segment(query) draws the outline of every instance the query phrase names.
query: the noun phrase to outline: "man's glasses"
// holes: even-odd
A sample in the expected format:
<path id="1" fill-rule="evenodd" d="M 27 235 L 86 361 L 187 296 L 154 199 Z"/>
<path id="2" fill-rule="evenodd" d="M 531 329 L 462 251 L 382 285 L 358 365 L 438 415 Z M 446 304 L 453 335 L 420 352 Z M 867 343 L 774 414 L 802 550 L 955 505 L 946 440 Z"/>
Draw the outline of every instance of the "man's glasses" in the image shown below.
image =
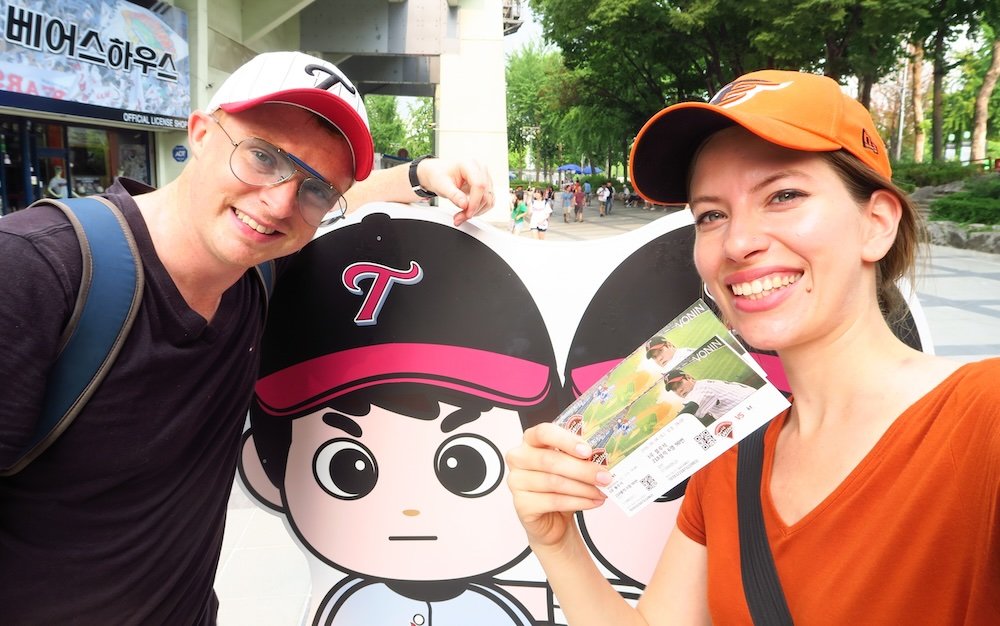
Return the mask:
<path id="1" fill-rule="evenodd" d="M 245 184 L 257 186 L 275 186 L 290 180 L 298 170 L 307 175 L 298 188 L 297 195 L 299 210 L 305 221 L 313 227 L 328 226 L 345 216 L 346 202 L 342 193 L 329 183 L 315 170 L 296 156 L 260 138 L 252 137 L 236 142 L 213 115 L 208 115 L 224 133 L 234 148 L 229 161 L 230 168 L 235 177 Z"/>

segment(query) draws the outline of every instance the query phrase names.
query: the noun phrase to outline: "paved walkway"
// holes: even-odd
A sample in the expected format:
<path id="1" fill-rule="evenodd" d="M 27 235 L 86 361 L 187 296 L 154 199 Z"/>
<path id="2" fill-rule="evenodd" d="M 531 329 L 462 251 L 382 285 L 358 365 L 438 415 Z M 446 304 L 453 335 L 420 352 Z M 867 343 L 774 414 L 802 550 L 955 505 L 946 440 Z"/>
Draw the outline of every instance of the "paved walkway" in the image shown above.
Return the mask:
<path id="1" fill-rule="evenodd" d="M 305 558 L 289 537 L 281 520 L 251 503 L 238 487 L 234 487 L 216 586 L 221 602 L 219 626 L 297 626 L 302 623 L 308 607 L 310 580 Z M 970 361 L 1000 355 L 1000 255 L 933 246 L 920 265 L 916 286 L 919 300 L 933 339 L 936 353 L 961 361 Z M 584 223 L 564 223 L 558 209 L 551 222 L 547 240 L 574 241 L 608 237 L 635 229 L 665 214 L 664 209 L 650 211 L 617 203 L 610 216 L 598 217 L 596 207 L 587 209 Z"/>

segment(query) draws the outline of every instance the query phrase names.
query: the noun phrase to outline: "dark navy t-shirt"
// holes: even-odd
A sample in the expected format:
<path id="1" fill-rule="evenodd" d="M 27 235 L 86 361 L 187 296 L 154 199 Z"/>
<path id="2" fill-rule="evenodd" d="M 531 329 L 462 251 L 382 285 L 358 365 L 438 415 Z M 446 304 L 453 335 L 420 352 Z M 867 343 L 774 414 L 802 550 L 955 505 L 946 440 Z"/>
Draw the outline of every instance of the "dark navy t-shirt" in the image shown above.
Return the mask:
<path id="1" fill-rule="evenodd" d="M 235 470 L 242 429 L 257 369 L 263 309 L 260 284 L 249 272 L 225 293 L 211 324 L 188 307 L 156 255 L 142 216 L 131 196 L 150 189 L 128 180 L 110 187 L 107 194 L 124 212 L 134 233 L 144 265 L 145 285 L 139 314 L 112 370 L 76 420 L 47 451 L 16 476 L 0 478 L 0 624 L 71 624 L 214 625 L 218 606 L 213 585 L 223 534 L 227 502 Z M 59 336 L 73 308 L 81 272 L 79 246 L 68 220 L 55 208 L 31 208 L 0 218 L 0 463 L 8 465 L 32 432 L 44 391 L 46 373 L 56 355 Z"/>

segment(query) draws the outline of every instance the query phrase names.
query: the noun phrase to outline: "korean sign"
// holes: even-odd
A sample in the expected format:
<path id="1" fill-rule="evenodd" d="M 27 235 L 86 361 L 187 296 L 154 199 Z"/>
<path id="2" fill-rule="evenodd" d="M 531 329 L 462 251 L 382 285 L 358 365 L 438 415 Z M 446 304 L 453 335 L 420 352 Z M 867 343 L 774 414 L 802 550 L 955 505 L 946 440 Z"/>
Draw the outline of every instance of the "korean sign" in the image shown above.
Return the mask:
<path id="1" fill-rule="evenodd" d="M 24 4 L 3 0 L 0 16 L 3 38 L 0 44 L 0 105 L 111 120 L 159 128 L 184 129 L 190 108 L 190 85 L 186 13 L 158 2 L 156 13 L 124 0 L 48 0 Z"/>

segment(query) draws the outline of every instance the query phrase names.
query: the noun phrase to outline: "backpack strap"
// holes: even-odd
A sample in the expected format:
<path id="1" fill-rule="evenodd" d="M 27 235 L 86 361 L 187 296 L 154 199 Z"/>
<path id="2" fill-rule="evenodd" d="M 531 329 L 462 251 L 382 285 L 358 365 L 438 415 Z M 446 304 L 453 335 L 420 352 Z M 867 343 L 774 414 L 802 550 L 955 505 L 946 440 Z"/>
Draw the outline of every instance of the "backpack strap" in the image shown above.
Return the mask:
<path id="1" fill-rule="evenodd" d="M 64 212 L 74 228 L 80 243 L 83 270 L 75 307 L 60 340 L 60 352 L 49 373 L 43 405 L 36 431 L 23 456 L 9 468 L 0 471 L 0 475 L 10 475 L 20 471 L 49 447 L 69 426 L 103 380 L 116 358 L 135 319 L 141 300 L 143 285 L 142 265 L 134 238 L 125 218 L 115 205 L 101 197 L 41 201 L 56 206 Z"/>
<path id="2" fill-rule="evenodd" d="M 740 441 L 738 445 L 737 474 L 737 496 L 741 573 L 746 599 L 754 625 L 761 626 L 792 626 L 793 622 L 783 592 L 767 537 L 760 500 L 764 445 L 764 434 L 770 422 L 768 422 Z"/>

